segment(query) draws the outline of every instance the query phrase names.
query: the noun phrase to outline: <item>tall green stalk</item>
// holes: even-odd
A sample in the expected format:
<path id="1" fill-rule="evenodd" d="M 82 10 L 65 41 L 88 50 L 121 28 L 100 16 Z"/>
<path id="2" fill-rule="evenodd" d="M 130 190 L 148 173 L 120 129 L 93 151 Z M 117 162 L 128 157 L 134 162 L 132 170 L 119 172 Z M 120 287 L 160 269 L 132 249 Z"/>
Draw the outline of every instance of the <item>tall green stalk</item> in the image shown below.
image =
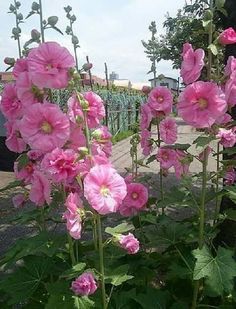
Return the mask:
<path id="1" fill-rule="evenodd" d="M 163 171 L 161 167 L 160 166 L 160 171 L 159 175 L 160 181 L 160 192 L 161 202 L 164 198 L 163 183 Z M 157 140 L 158 144 L 158 148 L 160 148 L 161 144 L 160 132 L 159 121 L 158 122 L 157 126 L 158 142 Z M 162 206 L 162 214 L 164 214 L 164 206 Z"/>
<path id="2" fill-rule="evenodd" d="M 40 12 L 39 10 L 40 19 L 40 23 L 41 35 L 42 43 L 46 42 L 45 41 L 44 32 L 43 20 L 42 9 L 42 0 L 39 0 Z"/>
<path id="3" fill-rule="evenodd" d="M 19 58 L 23 57 L 22 56 L 21 49 L 20 36 L 18 33 L 17 43 L 18 47 L 18 50 Z M 19 29 L 19 21 L 17 15 L 17 9 L 16 7 L 16 12 L 15 16 L 16 22 L 16 28 Z"/>
<path id="4" fill-rule="evenodd" d="M 218 194 L 219 190 L 219 183 L 220 179 L 219 175 L 220 165 L 220 145 L 218 141 L 217 146 L 217 151 L 216 155 L 217 165 L 216 184 L 216 206 L 215 210 L 214 223 L 216 223 L 218 219 L 218 216 L 220 211 L 221 199 Z"/>

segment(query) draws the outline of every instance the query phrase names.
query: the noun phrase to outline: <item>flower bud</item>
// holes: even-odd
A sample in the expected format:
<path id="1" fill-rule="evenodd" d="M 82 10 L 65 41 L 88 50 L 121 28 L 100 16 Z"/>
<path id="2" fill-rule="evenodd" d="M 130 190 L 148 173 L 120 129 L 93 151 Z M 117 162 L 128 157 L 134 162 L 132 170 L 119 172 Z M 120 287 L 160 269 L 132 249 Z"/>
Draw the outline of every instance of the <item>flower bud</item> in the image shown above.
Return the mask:
<path id="1" fill-rule="evenodd" d="M 32 40 L 37 41 L 38 41 L 41 35 L 39 31 L 35 29 L 34 28 L 31 32 L 31 36 Z"/>
<path id="2" fill-rule="evenodd" d="M 48 24 L 52 26 L 52 27 L 56 25 L 58 21 L 58 17 L 56 16 L 50 16 L 48 19 Z"/>
<path id="3" fill-rule="evenodd" d="M 74 15 L 73 14 L 70 18 L 70 19 L 72 22 L 76 21 L 76 16 Z"/>
<path id="4" fill-rule="evenodd" d="M 89 152 L 87 147 L 79 147 L 78 150 L 79 155 L 80 159 L 82 159 L 87 156 Z"/>
<path id="5" fill-rule="evenodd" d="M 17 14 L 17 18 L 19 21 L 23 20 L 23 15 L 20 13 Z"/>
<path id="6" fill-rule="evenodd" d="M 21 3 L 18 1 L 17 2 L 16 0 L 15 5 L 17 9 L 21 6 Z"/>
<path id="7" fill-rule="evenodd" d="M 80 100 L 80 104 L 82 108 L 84 111 L 88 111 L 89 105 L 88 101 L 83 98 L 83 99 Z"/>
<path id="8" fill-rule="evenodd" d="M 33 2 L 31 8 L 33 11 L 38 11 L 40 8 L 39 4 L 37 2 Z"/>
<path id="9" fill-rule="evenodd" d="M 147 95 L 148 95 L 151 90 L 151 87 L 147 86 L 143 86 L 142 88 L 142 92 Z"/>
<path id="10" fill-rule="evenodd" d="M 10 12 L 14 12 L 15 10 L 15 6 L 11 4 L 9 8 Z"/>
<path id="11" fill-rule="evenodd" d="M 72 10 L 72 7 L 68 5 L 67 7 L 64 7 L 65 12 L 68 13 Z"/>
<path id="12" fill-rule="evenodd" d="M 70 34 L 72 30 L 70 26 L 68 26 L 67 25 L 66 30 L 65 32 L 69 35 Z"/>
<path id="13" fill-rule="evenodd" d="M 15 59 L 10 57 L 6 57 L 5 59 L 4 57 L 4 63 L 8 65 L 13 66 L 15 63 Z"/>
<path id="14" fill-rule="evenodd" d="M 14 27 L 12 30 L 12 34 L 15 36 L 17 36 L 21 33 L 21 29 L 18 27 L 19 28 Z"/>
<path id="15" fill-rule="evenodd" d="M 91 63 L 85 63 L 82 68 L 83 68 L 84 71 L 89 71 L 93 66 L 93 64 Z"/>
<path id="16" fill-rule="evenodd" d="M 74 35 L 72 37 L 72 44 L 77 45 L 79 42 L 78 37 Z"/>

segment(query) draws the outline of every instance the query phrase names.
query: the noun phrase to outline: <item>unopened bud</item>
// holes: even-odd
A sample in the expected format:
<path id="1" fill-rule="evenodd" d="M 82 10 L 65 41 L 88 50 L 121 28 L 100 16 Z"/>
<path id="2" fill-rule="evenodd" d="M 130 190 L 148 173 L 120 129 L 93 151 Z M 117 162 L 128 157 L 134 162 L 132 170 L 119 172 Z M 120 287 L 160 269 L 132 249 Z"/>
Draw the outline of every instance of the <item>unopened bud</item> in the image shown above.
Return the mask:
<path id="1" fill-rule="evenodd" d="M 65 12 L 68 13 L 72 10 L 72 7 L 68 5 L 67 7 L 64 7 Z"/>
<path id="2" fill-rule="evenodd" d="M 32 40 L 37 41 L 38 41 L 41 35 L 39 31 L 35 29 L 34 28 L 31 32 L 31 36 Z"/>
<path id="3" fill-rule="evenodd" d="M 6 57 L 4 60 L 4 63 L 8 65 L 13 66 L 15 63 L 15 59 L 10 57 Z"/>
<path id="4" fill-rule="evenodd" d="M 15 11 L 15 7 L 12 3 L 9 8 L 10 12 L 14 12 Z"/>
<path id="5" fill-rule="evenodd" d="M 67 26 L 66 29 L 65 33 L 66 32 L 68 34 L 70 34 L 72 30 L 70 26 Z"/>
<path id="6" fill-rule="evenodd" d="M 84 158 L 87 154 L 88 155 L 89 152 L 87 147 L 79 147 L 78 150 L 80 157 L 80 159 Z"/>
<path id="7" fill-rule="evenodd" d="M 17 15 L 17 19 L 21 21 L 22 19 L 23 21 L 23 17 L 22 13 L 18 13 Z"/>
<path id="8" fill-rule="evenodd" d="M 70 19 L 72 22 L 76 21 L 76 16 L 74 15 L 73 14 L 70 18 Z"/>
<path id="9" fill-rule="evenodd" d="M 48 24 L 52 26 L 55 26 L 56 25 L 58 21 L 58 17 L 56 16 L 50 16 L 48 19 Z"/>
<path id="10" fill-rule="evenodd" d="M 38 3 L 37 2 L 33 2 L 31 8 L 33 11 L 36 11 L 40 9 L 40 7 Z"/>
<path id="11" fill-rule="evenodd" d="M 21 5 L 22 4 L 18 1 L 16 1 L 15 4 L 16 8 L 19 8 Z"/>
<path id="12" fill-rule="evenodd" d="M 19 35 L 21 33 L 21 29 L 18 27 L 17 29 L 15 26 L 12 30 L 12 34 L 15 36 Z"/>
<path id="13" fill-rule="evenodd" d="M 89 105 L 88 101 L 83 98 L 84 99 L 80 99 L 79 101 L 81 106 L 83 110 L 84 111 L 88 111 L 89 107 Z"/>
<path id="14" fill-rule="evenodd" d="M 89 71 L 93 66 L 93 64 L 91 63 L 85 63 L 82 68 L 83 68 L 84 71 Z"/>
<path id="15" fill-rule="evenodd" d="M 78 37 L 74 35 L 72 37 L 72 44 L 77 45 L 79 42 Z"/>

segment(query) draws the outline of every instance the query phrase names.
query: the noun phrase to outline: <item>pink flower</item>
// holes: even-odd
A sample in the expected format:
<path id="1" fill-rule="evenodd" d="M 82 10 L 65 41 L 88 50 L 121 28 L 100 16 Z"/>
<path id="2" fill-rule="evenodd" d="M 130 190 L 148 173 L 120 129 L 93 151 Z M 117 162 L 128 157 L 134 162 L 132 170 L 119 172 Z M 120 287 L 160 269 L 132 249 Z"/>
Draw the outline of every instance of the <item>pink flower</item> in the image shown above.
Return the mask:
<path id="1" fill-rule="evenodd" d="M 86 295 L 90 295 L 94 293 L 97 289 L 97 284 L 96 282 L 93 274 L 88 272 L 86 272 L 81 275 L 74 281 L 73 280 L 71 288 L 76 295 L 80 295 L 82 296 Z"/>
<path id="2" fill-rule="evenodd" d="M 20 153 L 26 150 L 26 146 L 27 146 L 25 142 L 22 138 L 19 129 L 19 120 L 14 120 L 16 121 L 9 121 L 5 123 L 6 133 L 7 138 L 5 142 L 8 149 L 14 152 L 19 153 Z"/>
<path id="3" fill-rule="evenodd" d="M 88 119 L 88 125 L 90 128 L 94 128 L 98 126 L 101 119 L 102 120 L 105 116 L 105 111 L 104 104 L 102 100 L 98 95 L 91 91 L 87 92 L 86 91 L 83 95 L 84 99 L 89 103 L 87 115 Z"/>
<path id="4" fill-rule="evenodd" d="M 100 126 L 99 128 L 95 129 L 92 133 L 92 138 L 99 142 L 106 142 L 111 140 L 112 136 L 113 135 L 109 132 L 107 127 L 105 126 Z"/>
<path id="5" fill-rule="evenodd" d="M 35 150 L 31 150 L 27 152 L 27 155 L 29 159 L 35 161 L 41 159 L 43 155 L 41 151 Z"/>
<path id="6" fill-rule="evenodd" d="M 132 233 L 127 234 L 129 235 L 121 235 L 119 241 L 120 246 L 127 251 L 128 254 L 136 254 L 139 250 L 139 242 L 134 236 Z"/>
<path id="7" fill-rule="evenodd" d="M 75 63 L 74 58 L 66 48 L 62 47 L 56 42 L 47 42 L 39 45 L 39 47 L 32 49 L 29 54 L 27 59 L 28 61 L 28 69 L 31 74 L 33 83 L 40 88 L 57 88 L 55 89 L 65 88 L 67 85 L 69 80 L 69 76 L 68 72 L 70 68 L 74 67 Z"/>
<path id="8" fill-rule="evenodd" d="M 220 128 L 218 133 L 216 137 L 220 139 L 220 144 L 222 144 L 225 148 L 232 147 L 235 145 L 236 141 L 236 135 L 235 128 L 231 129 L 226 129 Z"/>
<path id="9" fill-rule="evenodd" d="M 177 138 L 177 125 L 174 119 L 170 118 L 165 118 L 167 119 L 163 119 L 160 123 L 160 136 L 163 141 L 167 144 L 172 144 L 176 142 Z"/>
<path id="10" fill-rule="evenodd" d="M 70 122 L 70 136 L 68 142 L 68 146 L 72 149 L 76 151 L 77 150 L 81 147 L 85 147 L 86 145 L 86 139 L 84 134 L 82 128 L 78 126 L 72 122 Z"/>
<path id="11" fill-rule="evenodd" d="M 204 67 L 204 61 L 205 53 L 203 49 L 197 49 L 194 51 L 191 44 L 187 43 L 185 43 L 183 49 L 182 58 L 183 56 L 183 61 L 182 61 L 180 74 L 185 84 L 189 84 L 195 81 L 200 77 L 202 68 Z"/>
<path id="12" fill-rule="evenodd" d="M 175 173 L 176 177 L 179 178 L 180 178 L 185 175 L 189 173 L 190 158 L 189 157 L 184 151 L 180 150 L 176 150 L 176 159 L 174 163 Z"/>
<path id="13" fill-rule="evenodd" d="M 163 86 L 158 86 L 151 91 L 148 98 L 148 104 L 151 110 L 155 112 L 157 111 L 160 112 L 164 112 L 166 115 L 170 113 L 172 109 L 173 98 L 172 95 L 171 91 L 167 88 Z"/>
<path id="14" fill-rule="evenodd" d="M 25 202 L 26 202 L 26 198 L 24 194 L 20 193 L 16 195 L 12 198 L 12 200 L 13 204 L 15 208 L 20 208 L 20 207 L 24 206 Z"/>
<path id="15" fill-rule="evenodd" d="M 30 193 L 29 195 L 29 199 L 38 206 L 43 206 L 45 203 L 50 204 L 51 200 L 50 194 L 51 192 L 51 186 L 49 181 L 43 173 L 39 171 L 35 171 L 33 174 L 33 176 Z"/>
<path id="16" fill-rule="evenodd" d="M 168 169 L 175 165 L 176 157 L 176 151 L 172 149 L 164 148 L 160 147 L 158 150 L 156 157 L 156 158 L 160 163 L 160 167 L 163 169 Z"/>
<path id="17" fill-rule="evenodd" d="M 230 115 L 227 113 L 225 113 L 225 114 L 218 118 L 215 123 L 221 125 L 225 125 L 230 122 L 232 121 L 232 119 L 231 115 Z"/>
<path id="18" fill-rule="evenodd" d="M 63 218 L 66 219 L 67 223 L 66 222 L 67 230 L 68 230 L 71 237 L 75 239 L 81 239 L 82 222 L 79 210 L 79 208 L 82 208 L 82 202 L 77 193 L 70 193 L 67 198 L 65 204 L 67 208 L 67 209 L 63 215 Z"/>
<path id="19" fill-rule="evenodd" d="M 4 116 L 9 119 L 13 119 L 20 118 L 23 114 L 22 102 L 18 99 L 16 91 L 16 87 L 14 83 L 7 83 L 4 87 L 3 93 L 2 94 L 2 98 L 0 104 L 0 108 Z"/>
<path id="20" fill-rule="evenodd" d="M 86 176 L 84 180 L 84 195 L 88 201 L 92 208 L 93 208 L 100 214 L 106 214 L 118 211 L 119 206 L 122 202 L 126 195 L 127 191 L 125 182 L 123 178 L 113 168 L 108 165 L 95 165 Z"/>
<path id="21" fill-rule="evenodd" d="M 126 216 L 131 216 L 137 214 L 144 207 L 148 200 L 148 192 L 147 188 L 143 185 L 139 183 L 129 183 L 131 184 L 127 184 L 127 194 L 120 207 L 119 206 L 119 211 L 121 215 Z"/>
<path id="22" fill-rule="evenodd" d="M 236 31 L 231 27 L 228 28 L 222 32 L 219 36 L 219 40 L 220 44 L 224 45 L 235 44 L 236 42 Z"/>
<path id="23" fill-rule="evenodd" d="M 226 185 L 233 185 L 236 181 L 236 173 L 233 167 L 230 167 L 226 172 L 226 173 L 224 177 L 224 181 Z"/>
<path id="24" fill-rule="evenodd" d="M 35 169 L 35 164 L 32 163 L 34 162 L 29 161 L 24 167 L 20 168 L 18 163 L 17 160 L 14 164 L 14 172 L 16 179 L 24 181 L 25 184 L 27 184 L 31 183 Z"/>
<path id="25" fill-rule="evenodd" d="M 152 114 L 150 109 L 147 103 L 141 105 L 141 120 L 140 125 L 141 129 L 148 129 L 150 125 L 152 118 Z"/>
<path id="26" fill-rule="evenodd" d="M 144 86 L 146 85 L 143 86 L 141 91 L 146 95 L 148 95 L 150 93 L 151 89 L 151 87 L 149 86 Z"/>
<path id="27" fill-rule="evenodd" d="M 27 72 L 28 70 L 28 63 L 26 58 L 20 58 L 22 59 L 17 59 L 17 60 L 14 66 L 13 70 L 13 74 L 15 78 L 19 78 L 17 77 L 23 72 Z"/>
<path id="28" fill-rule="evenodd" d="M 235 74 L 235 78 L 231 78 L 226 82 L 225 87 L 225 95 L 226 101 L 229 107 L 234 107 L 236 104 L 236 76 Z"/>
<path id="29" fill-rule="evenodd" d="M 60 109 L 57 105 L 48 103 L 43 104 L 37 103 L 28 108 L 21 121 L 20 131 L 23 138 L 30 146 L 34 150 L 39 150 L 45 153 L 51 151 L 57 147 L 61 147 L 65 144 L 69 137 L 70 131 L 70 126 L 69 121 L 67 117 Z"/>
<path id="30" fill-rule="evenodd" d="M 124 179 L 127 185 L 128 184 L 129 184 L 133 182 L 134 181 L 134 177 L 130 174 L 131 175 L 127 175 Z"/>
<path id="31" fill-rule="evenodd" d="M 225 74 L 226 76 L 230 76 L 235 70 L 236 72 L 236 58 L 233 56 L 229 56 L 227 60 L 227 63 L 225 67 Z"/>
<path id="32" fill-rule="evenodd" d="M 69 99 L 67 103 L 68 107 L 68 116 L 71 122 L 76 124 L 79 125 L 81 124 L 82 126 L 84 119 L 84 117 L 82 108 L 78 100 L 76 95 L 74 93 Z"/>
<path id="33" fill-rule="evenodd" d="M 140 141 L 142 149 L 142 153 L 146 156 L 150 154 L 152 150 L 151 137 L 151 132 L 149 130 L 145 129 L 141 131 L 141 141 Z"/>
<path id="34" fill-rule="evenodd" d="M 105 126 L 101 126 L 101 127 L 93 131 L 91 137 L 92 135 L 92 152 L 95 156 L 96 154 L 101 155 L 105 155 L 106 157 L 110 157 L 112 153 L 112 144 L 111 140 L 112 136 L 107 127 Z"/>
<path id="35" fill-rule="evenodd" d="M 211 82 L 206 82 L 198 81 L 186 87 L 186 88 L 180 96 L 178 107 L 178 113 L 183 119 L 186 123 L 191 125 L 197 128 L 204 128 L 209 127 L 221 116 L 225 113 L 227 109 L 227 105 L 223 94 L 215 83 Z"/>
<path id="36" fill-rule="evenodd" d="M 59 148 L 55 148 L 52 152 L 46 154 L 43 159 L 41 165 L 42 170 L 55 182 L 70 182 L 74 179 L 73 178 L 77 176 L 78 172 L 78 163 L 76 162 L 77 156 L 76 152 L 75 151 L 71 149 L 63 150 Z"/>

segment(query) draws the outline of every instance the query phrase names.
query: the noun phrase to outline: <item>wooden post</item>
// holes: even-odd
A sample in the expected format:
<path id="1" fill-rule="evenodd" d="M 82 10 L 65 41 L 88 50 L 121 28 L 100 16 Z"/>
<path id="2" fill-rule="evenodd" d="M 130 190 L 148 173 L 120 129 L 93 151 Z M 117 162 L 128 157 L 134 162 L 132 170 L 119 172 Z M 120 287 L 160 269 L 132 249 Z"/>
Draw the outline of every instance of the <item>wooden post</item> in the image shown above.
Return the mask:
<path id="1" fill-rule="evenodd" d="M 90 68 L 88 71 L 89 73 L 90 86 L 92 91 L 93 91 L 93 87 L 92 76 Z M 86 58 L 87 63 L 91 63 L 89 62 L 89 58 L 87 55 Z"/>

